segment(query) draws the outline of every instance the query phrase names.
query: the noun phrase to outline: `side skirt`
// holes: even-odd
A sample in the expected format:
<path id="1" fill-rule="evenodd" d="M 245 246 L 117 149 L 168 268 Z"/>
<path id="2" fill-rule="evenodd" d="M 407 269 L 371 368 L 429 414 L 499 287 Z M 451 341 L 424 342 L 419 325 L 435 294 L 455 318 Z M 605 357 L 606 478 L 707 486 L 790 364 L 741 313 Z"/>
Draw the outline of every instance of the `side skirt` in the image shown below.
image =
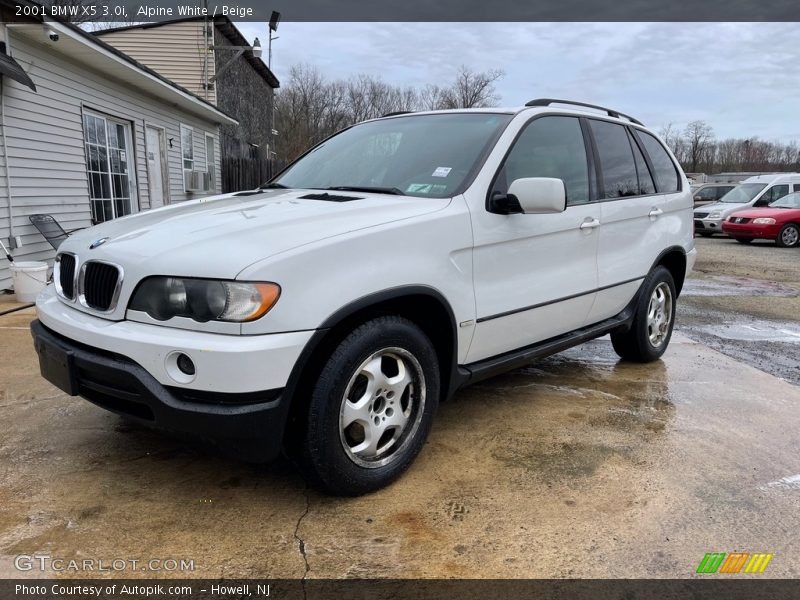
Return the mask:
<path id="1" fill-rule="evenodd" d="M 585 342 L 602 336 L 615 330 L 629 328 L 635 315 L 635 301 L 638 297 L 638 292 L 632 302 L 619 314 L 611 318 L 589 326 L 515 350 L 466 365 L 459 366 L 460 382 L 461 387 L 483 380 L 526 365 L 537 360 L 563 351 Z"/>

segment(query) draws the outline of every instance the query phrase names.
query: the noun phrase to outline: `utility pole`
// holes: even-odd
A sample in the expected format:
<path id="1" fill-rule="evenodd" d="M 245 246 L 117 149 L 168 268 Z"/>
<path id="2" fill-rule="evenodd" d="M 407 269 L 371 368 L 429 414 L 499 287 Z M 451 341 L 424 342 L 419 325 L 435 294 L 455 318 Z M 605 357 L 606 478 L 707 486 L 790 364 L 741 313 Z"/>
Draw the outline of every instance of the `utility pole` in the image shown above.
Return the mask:
<path id="1" fill-rule="evenodd" d="M 275 126 L 275 93 L 273 89 L 272 102 L 270 120 L 270 129 L 269 142 L 267 150 L 267 158 L 269 162 L 270 170 L 270 177 L 273 175 L 272 170 L 272 157 L 277 155 L 274 150 L 276 133 Z M 270 20 L 268 24 L 268 69 L 272 72 L 272 40 L 278 38 L 272 36 L 277 30 L 281 17 L 280 12 L 274 11 L 270 15 Z"/>
<path id="2" fill-rule="evenodd" d="M 210 45 L 208 31 L 208 0 L 203 0 L 203 71 L 203 83 L 204 99 L 208 102 L 209 90 L 209 73 L 208 73 Z"/>

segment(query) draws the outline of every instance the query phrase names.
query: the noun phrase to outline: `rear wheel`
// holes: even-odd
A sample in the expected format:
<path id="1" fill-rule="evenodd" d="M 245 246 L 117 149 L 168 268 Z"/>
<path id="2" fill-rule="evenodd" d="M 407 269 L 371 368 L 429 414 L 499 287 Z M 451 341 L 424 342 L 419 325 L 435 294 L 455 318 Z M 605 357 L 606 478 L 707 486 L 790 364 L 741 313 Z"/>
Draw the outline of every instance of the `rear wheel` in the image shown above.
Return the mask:
<path id="1" fill-rule="evenodd" d="M 305 428 L 302 456 L 305 469 L 313 482 L 326 492 L 342 495 L 358 495 L 384 487 L 402 474 L 415 458 L 426 440 L 439 399 L 439 370 L 436 352 L 427 336 L 413 323 L 400 317 L 388 316 L 372 320 L 358 327 L 342 341 L 324 366 L 312 393 Z"/>
<path id="2" fill-rule="evenodd" d="M 672 275 L 664 266 L 657 266 L 647 277 L 642 285 L 641 292 L 636 304 L 634 319 L 628 331 L 612 333 L 611 338 L 614 349 L 621 358 L 636 362 L 650 362 L 658 359 L 665 351 L 671 338 L 674 323 L 676 291 Z"/>
<path id="3" fill-rule="evenodd" d="M 776 240 L 776 244 L 781 247 L 795 247 L 800 245 L 800 228 L 797 224 L 789 223 L 782 228 Z"/>
<path id="4" fill-rule="evenodd" d="M 737 237 L 733 239 L 742 244 L 749 244 L 753 242 L 753 238 L 747 238 Z"/>

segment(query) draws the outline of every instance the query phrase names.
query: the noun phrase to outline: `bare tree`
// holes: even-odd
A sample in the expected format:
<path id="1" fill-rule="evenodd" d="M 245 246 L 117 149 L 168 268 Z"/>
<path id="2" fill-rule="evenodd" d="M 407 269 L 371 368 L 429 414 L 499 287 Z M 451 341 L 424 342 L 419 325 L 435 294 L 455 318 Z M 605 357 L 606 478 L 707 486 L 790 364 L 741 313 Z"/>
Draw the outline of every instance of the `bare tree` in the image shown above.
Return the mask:
<path id="1" fill-rule="evenodd" d="M 462 64 L 451 87 L 444 92 L 442 108 L 475 108 L 496 106 L 499 100 L 494 84 L 505 75 L 503 71 L 494 69 L 484 72 L 474 72 Z"/>
<path id="2" fill-rule="evenodd" d="M 688 160 L 691 172 L 697 172 L 697 168 L 714 137 L 713 129 L 704 121 L 700 120 L 696 120 L 690 122 L 686 127 L 684 134 L 688 148 Z"/>
<path id="3" fill-rule="evenodd" d="M 428 85 L 420 89 L 394 85 L 374 76 L 363 74 L 356 75 L 346 80 L 329 81 L 313 66 L 300 64 L 291 68 L 289 80 L 283 84 L 276 98 L 276 127 L 281 133 L 278 141 L 280 157 L 285 160 L 294 158 L 305 149 L 348 125 L 394 112 L 495 106 L 499 98 L 493 85 L 502 75 L 501 71 L 493 70 L 483 73 L 474 72 L 465 67 L 460 68 L 450 86 Z"/>

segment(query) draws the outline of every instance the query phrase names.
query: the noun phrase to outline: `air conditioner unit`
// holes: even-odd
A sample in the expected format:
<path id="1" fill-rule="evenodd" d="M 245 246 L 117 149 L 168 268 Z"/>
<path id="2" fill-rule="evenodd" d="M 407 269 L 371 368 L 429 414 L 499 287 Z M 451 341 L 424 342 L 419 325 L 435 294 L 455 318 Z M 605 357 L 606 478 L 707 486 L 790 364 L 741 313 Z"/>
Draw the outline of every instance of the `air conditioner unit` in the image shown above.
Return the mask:
<path id="1" fill-rule="evenodd" d="M 188 192 L 208 192 L 213 191 L 212 184 L 211 174 L 205 171 L 193 170 L 191 171 L 184 171 L 184 189 Z"/>

